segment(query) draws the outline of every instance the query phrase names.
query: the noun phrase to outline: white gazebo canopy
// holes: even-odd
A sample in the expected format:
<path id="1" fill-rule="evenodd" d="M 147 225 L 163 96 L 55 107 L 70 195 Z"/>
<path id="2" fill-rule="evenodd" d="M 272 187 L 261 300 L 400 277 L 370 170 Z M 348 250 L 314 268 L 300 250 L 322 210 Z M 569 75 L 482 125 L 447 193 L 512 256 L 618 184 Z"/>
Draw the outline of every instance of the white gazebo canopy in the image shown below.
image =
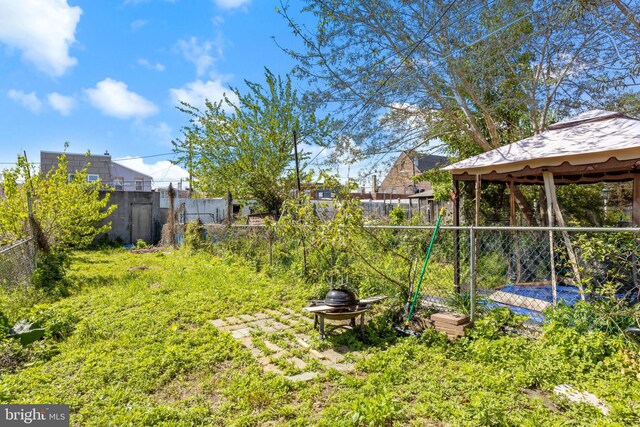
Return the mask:
<path id="1" fill-rule="evenodd" d="M 548 126 L 542 133 L 467 159 L 445 167 L 458 180 L 475 180 L 477 175 L 481 175 L 483 180 L 494 181 L 513 182 L 525 184 L 542 184 L 542 171 L 553 172 L 558 184 L 632 180 L 640 171 L 640 120 L 621 113 L 599 110 L 592 110 L 558 123 Z"/>

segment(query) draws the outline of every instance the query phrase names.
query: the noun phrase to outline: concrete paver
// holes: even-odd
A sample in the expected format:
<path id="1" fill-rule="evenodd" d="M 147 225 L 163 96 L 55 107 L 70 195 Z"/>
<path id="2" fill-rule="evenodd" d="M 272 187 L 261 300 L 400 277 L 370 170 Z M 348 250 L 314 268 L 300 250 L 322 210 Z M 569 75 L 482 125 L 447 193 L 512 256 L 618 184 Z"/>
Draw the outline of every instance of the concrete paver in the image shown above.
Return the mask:
<path id="1" fill-rule="evenodd" d="M 322 354 L 329 360 L 334 363 L 336 363 L 340 362 L 344 360 L 344 356 L 341 354 L 332 349 L 329 349 L 322 352 Z"/>
<path id="2" fill-rule="evenodd" d="M 256 320 L 256 318 L 250 315 L 244 314 L 243 315 L 239 315 L 239 318 L 246 322 L 251 322 Z"/>
<path id="3" fill-rule="evenodd" d="M 311 347 L 309 335 L 302 332 L 309 329 L 313 319 L 286 308 L 281 311 L 265 310 L 266 313 L 245 314 L 227 318 L 211 320 L 211 324 L 220 329 L 228 332 L 251 352 L 252 356 L 263 366 L 264 371 L 284 375 L 283 370 L 277 366 L 281 360 L 291 364 L 298 370 L 303 372 L 297 375 L 285 376 L 292 381 L 308 381 L 317 377 L 320 373 L 304 370 L 312 369 L 307 361 L 293 355 L 307 354 L 312 360 L 316 360 L 325 367 L 347 373 L 354 370 L 354 364 L 346 361 L 344 355 L 348 354 L 361 357 L 361 352 L 353 352 L 346 346 L 342 346 L 336 350 L 330 349 L 319 351 Z M 271 354 L 265 355 L 266 350 L 261 350 L 257 348 L 252 340 L 252 334 L 257 334 Z M 270 335 L 278 333 L 278 344 L 269 339 Z M 286 329 L 292 333 L 283 333 Z M 284 339 L 286 343 L 280 342 Z M 297 329 L 292 330 L 292 326 Z"/>
<path id="4" fill-rule="evenodd" d="M 319 375 L 317 372 L 303 372 L 303 373 L 291 376 L 284 377 L 291 381 L 309 381 L 315 378 Z"/>
<path id="5" fill-rule="evenodd" d="M 241 320 L 237 318 L 232 316 L 233 317 L 228 317 L 224 320 L 229 324 L 234 324 L 241 323 Z"/>
<path id="6" fill-rule="evenodd" d="M 246 337 L 250 337 L 251 328 L 240 328 L 242 329 L 237 329 L 232 331 L 232 336 L 237 339 L 245 338 Z"/>
<path id="7" fill-rule="evenodd" d="M 304 370 L 307 364 L 302 360 L 297 357 L 293 357 L 287 360 L 292 361 L 295 367 L 300 370 Z"/>
<path id="8" fill-rule="evenodd" d="M 223 319 L 213 319 L 215 320 L 211 320 L 211 322 L 216 328 L 220 328 L 227 325 L 227 322 Z"/>
<path id="9" fill-rule="evenodd" d="M 282 351 L 282 348 L 275 344 L 267 340 L 264 340 L 264 343 L 267 348 L 272 351 L 277 352 Z"/>

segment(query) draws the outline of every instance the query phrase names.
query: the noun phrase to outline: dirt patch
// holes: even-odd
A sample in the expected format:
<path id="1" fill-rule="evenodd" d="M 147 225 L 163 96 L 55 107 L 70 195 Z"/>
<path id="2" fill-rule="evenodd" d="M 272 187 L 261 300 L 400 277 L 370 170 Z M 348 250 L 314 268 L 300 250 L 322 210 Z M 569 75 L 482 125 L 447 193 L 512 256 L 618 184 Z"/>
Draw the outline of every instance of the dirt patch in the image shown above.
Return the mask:
<path id="1" fill-rule="evenodd" d="M 539 390 L 525 389 L 520 390 L 531 398 L 541 400 L 544 405 L 552 412 L 559 412 L 560 408 L 551 400 L 548 394 L 543 391 Z"/>
<path id="2" fill-rule="evenodd" d="M 203 398 L 208 402 L 212 412 L 216 410 L 222 401 L 222 395 L 215 390 L 210 376 L 201 372 L 196 372 L 178 376 L 157 390 L 153 396 L 154 400 L 160 404 L 173 405 L 197 397 Z"/>
<path id="3" fill-rule="evenodd" d="M 139 254 L 152 253 L 161 252 L 166 248 L 161 247 L 151 246 L 150 247 L 137 249 L 132 249 L 131 248 L 130 253 Z"/>
<path id="4" fill-rule="evenodd" d="M 131 272 L 136 271 L 144 271 L 149 269 L 149 267 L 145 266 L 133 266 L 131 267 L 127 270 Z"/>

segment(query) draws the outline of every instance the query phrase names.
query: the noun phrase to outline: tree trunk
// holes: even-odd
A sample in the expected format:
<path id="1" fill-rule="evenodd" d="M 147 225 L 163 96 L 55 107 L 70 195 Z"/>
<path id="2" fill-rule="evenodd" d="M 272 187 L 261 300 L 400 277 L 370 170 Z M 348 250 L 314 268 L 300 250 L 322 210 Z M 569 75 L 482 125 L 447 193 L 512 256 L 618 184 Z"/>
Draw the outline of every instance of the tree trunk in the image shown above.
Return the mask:
<path id="1" fill-rule="evenodd" d="M 523 214 L 525 220 L 528 226 L 537 226 L 538 224 L 536 217 L 530 204 L 517 186 L 514 186 L 514 193 L 515 199 Z"/>
<path id="2" fill-rule="evenodd" d="M 227 191 L 227 212 L 225 220 L 225 221 L 229 226 L 233 221 L 233 206 L 232 195 L 231 191 Z"/>

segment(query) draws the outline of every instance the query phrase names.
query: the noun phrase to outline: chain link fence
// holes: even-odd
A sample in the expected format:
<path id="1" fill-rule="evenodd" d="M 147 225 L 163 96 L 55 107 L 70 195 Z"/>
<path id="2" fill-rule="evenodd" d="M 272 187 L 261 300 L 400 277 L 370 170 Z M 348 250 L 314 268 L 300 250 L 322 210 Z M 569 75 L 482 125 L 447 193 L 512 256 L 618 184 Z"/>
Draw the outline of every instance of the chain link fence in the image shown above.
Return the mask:
<path id="1" fill-rule="evenodd" d="M 10 289 L 24 284 L 29 282 L 30 278 L 36 267 L 36 248 L 34 238 L 29 238 L 20 240 L 8 245 L 0 246 L 0 286 L 6 289 Z"/>
<path id="2" fill-rule="evenodd" d="M 631 307 L 639 301 L 640 230 L 628 228 L 460 227 L 442 226 L 438 232 L 431 257 L 425 271 L 420 291 L 422 307 L 460 311 L 476 316 L 497 307 L 507 307 L 514 313 L 527 315 L 532 323 L 543 323 L 545 310 L 559 304 L 573 305 L 582 300 L 616 302 L 611 307 Z M 241 255 L 255 265 L 256 269 L 269 268 L 303 271 L 317 283 L 323 284 L 327 288 L 348 282 L 362 297 L 385 293 L 396 307 L 402 307 L 417 284 L 427 248 L 434 230 L 434 226 L 368 226 L 349 230 L 351 242 L 348 252 L 334 253 L 318 241 L 284 238 L 262 226 L 225 226 L 208 225 L 206 234 L 216 250 Z"/>

